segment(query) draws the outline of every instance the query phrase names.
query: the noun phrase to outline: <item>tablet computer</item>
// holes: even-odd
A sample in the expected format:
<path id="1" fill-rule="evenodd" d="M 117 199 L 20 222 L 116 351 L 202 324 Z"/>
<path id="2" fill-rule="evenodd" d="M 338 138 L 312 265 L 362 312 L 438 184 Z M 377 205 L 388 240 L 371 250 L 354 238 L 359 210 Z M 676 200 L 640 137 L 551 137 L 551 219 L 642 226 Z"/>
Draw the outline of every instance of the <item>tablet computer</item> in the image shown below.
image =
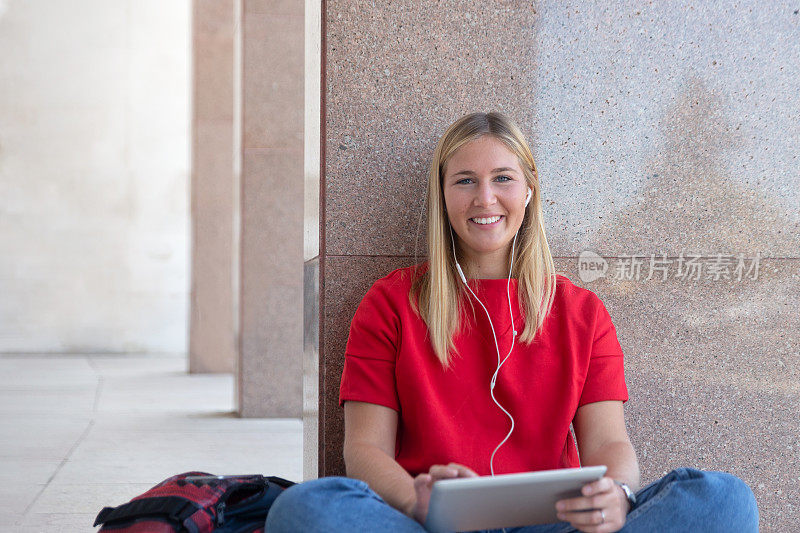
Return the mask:
<path id="1" fill-rule="evenodd" d="M 468 478 L 438 480 L 433 485 L 425 528 L 436 533 L 505 528 L 559 522 L 554 505 L 558 500 L 579 496 L 582 485 L 600 479 L 606 473 L 606 466 L 587 467 Z"/>

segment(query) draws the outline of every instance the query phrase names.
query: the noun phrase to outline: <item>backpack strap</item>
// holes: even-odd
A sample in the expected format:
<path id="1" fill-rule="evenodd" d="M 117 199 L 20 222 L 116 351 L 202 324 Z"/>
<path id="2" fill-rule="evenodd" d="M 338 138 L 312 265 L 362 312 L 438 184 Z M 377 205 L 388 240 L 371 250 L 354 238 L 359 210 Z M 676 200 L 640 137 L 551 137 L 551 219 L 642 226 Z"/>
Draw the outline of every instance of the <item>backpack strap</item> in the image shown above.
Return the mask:
<path id="1" fill-rule="evenodd" d="M 284 489 L 288 488 L 296 484 L 296 483 L 277 476 L 270 476 L 265 479 L 270 482 L 276 484 Z"/>
<path id="2" fill-rule="evenodd" d="M 138 499 L 116 507 L 104 507 L 95 520 L 94 526 L 113 521 L 152 516 L 158 516 L 167 518 L 181 524 L 202 507 L 186 498 L 175 496 L 163 496 Z"/>

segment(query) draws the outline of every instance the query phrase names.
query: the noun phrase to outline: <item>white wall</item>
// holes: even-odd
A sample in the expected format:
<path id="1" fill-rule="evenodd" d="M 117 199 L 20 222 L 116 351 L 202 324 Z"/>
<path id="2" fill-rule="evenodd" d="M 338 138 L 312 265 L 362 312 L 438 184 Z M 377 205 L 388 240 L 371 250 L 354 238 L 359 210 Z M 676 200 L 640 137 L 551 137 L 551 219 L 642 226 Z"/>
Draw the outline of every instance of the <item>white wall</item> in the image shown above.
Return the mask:
<path id="1" fill-rule="evenodd" d="M 190 0 L 164 2 L 153 0 L 0 0 L 0 352 L 184 352 L 186 347 L 189 166 Z"/>

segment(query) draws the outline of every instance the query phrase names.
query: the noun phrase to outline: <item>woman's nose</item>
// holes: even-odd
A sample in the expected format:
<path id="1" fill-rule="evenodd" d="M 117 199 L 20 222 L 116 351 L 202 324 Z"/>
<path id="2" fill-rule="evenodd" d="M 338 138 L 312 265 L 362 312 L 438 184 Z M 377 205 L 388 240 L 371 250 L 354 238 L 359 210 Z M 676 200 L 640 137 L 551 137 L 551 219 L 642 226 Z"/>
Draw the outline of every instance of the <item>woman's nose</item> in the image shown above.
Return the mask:
<path id="1" fill-rule="evenodd" d="M 496 201 L 496 195 L 491 183 L 479 183 L 476 192 L 475 203 L 479 206 L 488 206 L 493 205 Z"/>

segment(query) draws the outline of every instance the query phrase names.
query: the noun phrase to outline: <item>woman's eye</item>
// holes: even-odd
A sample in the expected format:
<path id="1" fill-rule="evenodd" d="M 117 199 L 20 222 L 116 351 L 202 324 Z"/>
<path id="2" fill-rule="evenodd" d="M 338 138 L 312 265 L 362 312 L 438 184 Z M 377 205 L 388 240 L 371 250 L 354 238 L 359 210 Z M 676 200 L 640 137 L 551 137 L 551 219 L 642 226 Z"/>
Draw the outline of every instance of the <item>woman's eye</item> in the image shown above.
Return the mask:
<path id="1" fill-rule="evenodd" d="M 505 175 L 501 175 L 494 178 L 498 181 L 504 182 L 509 181 L 511 181 L 511 177 Z"/>
<path id="2" fill-rule="evenodd" d="M 470 178 L 464 178 L 457 181 L 456 184 L 468 184 L 472 182 L 472 179 Z"/>

